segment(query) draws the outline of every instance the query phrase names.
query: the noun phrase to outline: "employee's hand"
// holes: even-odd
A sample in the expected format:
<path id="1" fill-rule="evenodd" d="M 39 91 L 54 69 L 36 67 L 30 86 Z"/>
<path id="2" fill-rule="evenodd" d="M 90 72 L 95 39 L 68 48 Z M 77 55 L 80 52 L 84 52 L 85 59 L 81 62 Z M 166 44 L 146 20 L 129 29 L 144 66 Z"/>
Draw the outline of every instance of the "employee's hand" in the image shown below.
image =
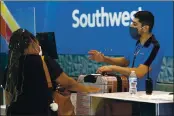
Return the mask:
<path id="1" fill-rule="evenodd" d="M 90 55 L 89 59 L 94 60 L 97 62 L 104 62 L 104 54 L 101 54 L 103 53 L 96 51 L 98 50 L 92 50 L 87 53 Z"/>
<path id="2" fill-rule="evenodd" d="M 108 72 L 112 72 L 113 70 L 113 66 L 111 65 L 109 66 L 103 66 L 99 68 L 98 69 L 96 73 Z"/>
<path id="3" fill-rule="evenodd" d="M 98 67 L 97 73 L 108 72 L 112 72 L 113 70 L 113 66 L 111 65 L 109 66 L 103 66 L 99 68 Z"/>

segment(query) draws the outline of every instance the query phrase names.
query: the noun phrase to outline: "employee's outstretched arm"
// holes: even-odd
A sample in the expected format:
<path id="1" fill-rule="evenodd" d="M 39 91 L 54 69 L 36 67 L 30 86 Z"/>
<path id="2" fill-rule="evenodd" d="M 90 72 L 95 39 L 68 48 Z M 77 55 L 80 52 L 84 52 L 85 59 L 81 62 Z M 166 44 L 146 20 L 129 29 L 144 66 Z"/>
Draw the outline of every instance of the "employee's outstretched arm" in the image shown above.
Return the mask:
<path id="1" fill-rule="evenodd" d="M 136 74 L 138 78 L 140 78 L 144 77 L 145 73 L 146 75 L 148 71 L 148 66 L 144 65 L 145 64 L 140 64 L 139 66 L 134 68 L 124 67 L 114 65 L 108 66 L 103 66 L 99 68 L 98 67 L 97 73 L 108 72 L 117 72 L 128 77 L 130 75 L 131 71 L 135 71 Z M 151 69 L 152 68 L 149 68 L 149 72 Z"/>
<path id="2" fill-rule="evenodd" d="M 123 66 L 128 66 L 129 65 L 129 61 L 127 60 L 123 57 L 113 58 L 114 57 L 103 56 L 105 55 L 101 53 L 96 50 L 92 50 L 87 53 L 90 55 L 89 59 L 94 60 L 98 62 L 104 62 L 112 65 Z"/>

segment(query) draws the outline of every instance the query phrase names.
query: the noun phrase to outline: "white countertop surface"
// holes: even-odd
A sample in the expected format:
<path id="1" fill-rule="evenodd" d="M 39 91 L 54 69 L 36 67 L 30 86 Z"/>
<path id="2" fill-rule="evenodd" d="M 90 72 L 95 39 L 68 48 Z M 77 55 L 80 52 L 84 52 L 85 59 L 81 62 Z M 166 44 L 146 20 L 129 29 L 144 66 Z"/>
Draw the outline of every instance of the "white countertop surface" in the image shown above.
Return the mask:
<path id="1" fill-rule="evenodd" d="M 168 94 L 172 92 L 155 91 L 153 91 L 152 95 L 146 95 L 145 91 L 140 91 L 135 95 L 130 95 L 129 92 L 124 92 L 108 93 L 103 93 L 89 94 L 89 96 L 93 97 L 97 97 L 104 98 L 113 99 L 127 101 L 141 102 L 152 103 L 158 104 L 161 103 L 174 103 L 174 100 L 173 95 L 170 95 Z"/>

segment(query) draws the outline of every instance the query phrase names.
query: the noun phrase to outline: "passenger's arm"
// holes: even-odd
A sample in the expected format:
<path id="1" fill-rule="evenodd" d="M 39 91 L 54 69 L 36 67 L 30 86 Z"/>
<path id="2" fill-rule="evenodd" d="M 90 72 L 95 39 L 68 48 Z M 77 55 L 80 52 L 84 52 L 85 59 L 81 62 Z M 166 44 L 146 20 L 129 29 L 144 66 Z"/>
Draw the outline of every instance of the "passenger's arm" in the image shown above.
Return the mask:
<path id="1" fill-rule="evenodd" d="M 67 89 L 71 91 L 84 92 L 96 92 L 100 90 L 99 88 L 88 86 L 83 85 L 79 83 L 72 78 L 70 77 L 65 73 L 63 71 L 59 64 L 54 60 L 48 57 L 49 58 L 45 58 L 46 63 L 50 73 L 52 80 L 56 80 L 56 83 L 59 84 Z"/>
<path id="2" fill-rule="evenodd" d="M 71 78 L 65 74 L 63 71 L 58 78 L 57 77 L 56 82 L 61 84 L 62 86 L 71 91 L 84 92 L 95 92 L 99 91 L 99 88 L 87 86 L 85 86 L 79 83 L 72 78 Z"/>

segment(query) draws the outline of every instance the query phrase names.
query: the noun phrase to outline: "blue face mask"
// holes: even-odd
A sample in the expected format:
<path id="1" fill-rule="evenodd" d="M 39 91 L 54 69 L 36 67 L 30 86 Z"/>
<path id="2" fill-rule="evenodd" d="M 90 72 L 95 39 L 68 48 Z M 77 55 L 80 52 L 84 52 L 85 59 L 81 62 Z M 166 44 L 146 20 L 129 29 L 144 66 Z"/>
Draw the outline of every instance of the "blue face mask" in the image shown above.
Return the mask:
<path id="1" fill-rule="evenodd" d="M 140 39 L 140 34 L 138 33 L 138 29 L 133 27 L 130 27 L 129 30 L 130 34 L 133 39 L 138 40 Z"/>

